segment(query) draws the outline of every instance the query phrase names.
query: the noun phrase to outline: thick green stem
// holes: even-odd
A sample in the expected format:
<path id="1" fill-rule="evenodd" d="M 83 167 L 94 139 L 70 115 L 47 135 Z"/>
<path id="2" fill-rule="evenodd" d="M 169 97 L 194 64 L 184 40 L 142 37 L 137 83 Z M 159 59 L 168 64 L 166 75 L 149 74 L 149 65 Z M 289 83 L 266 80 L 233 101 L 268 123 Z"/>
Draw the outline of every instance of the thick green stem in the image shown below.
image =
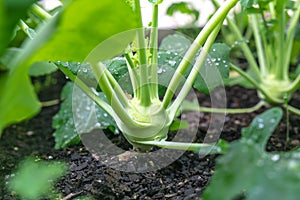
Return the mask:
<path id="1" fill-rule="evenodd" d="M 296 91 L 296 90 L 300 88 L 300 73 L 295 80 L 291 83 L 287 89 L 288 94 L 289 93 L 292 93 Z"/>
<path id="2" fill-rule="evenodd" d="M 170 114 L 171 117 L 175 116 L 176 113 L 182 103 L 191 89 L 195 80 L 199 74 L 202 67 L 205 61 L 209 51 L 215 40 L 222 25 L 222 23 L 220 23 L 211 33 L 208 38 L 200 54 L 197 58 L 195 63 L 190 73 L 183 86 L 178 95 L 172 104 L 167 110 Z"/>
<path id="3" fill-rule="evenodd" d="M 157 99 L 158 97 L 158 72 L 157 74 L 158 66 L 158 4 L 153 4 L 153 9 L 152 22 L 150 40 L 150 52 L 152 56 L 150 68 L 151 76 L 151 89 L 152 87 L 151 93 L 151 97 Z"/>
<path id="4" fill-rule="evenodd" d="M 140 84 L 139 81 L 139 77 L 136 70 L 135 66 L 129 54 L 127 53 L 126 52 L 125 56 L 127 63 L 128 72 L 130 77 L 131 82 L 133 91 L 133 95 L 134 97 L 138 97 L 138 92 L 139 92 L 138 88 Z"/>
<path id="5" fill-rule="evenodd" d="M 33 29 L 32 32 L 30 32 L 31 30 L 29 26 L 22 20 L 19 21 L 19 26 L 24 33 L 31 39 L 33 39 L 33 35 L 35 34 Z"/>
<path id="6" fill-rule="evenodd" d="M 285 38 L 286 24 L 285 5 L 284 1 L 281 2 L 283 3 L 278 3 L 280 7 L 280 12 L 278 16 L 277 14 L 277 18 L 279 23 L 279 38 L 276 38 L 276 41 L 278 41 L 276 48 L 278 48 L 277 52 L 276 69 L 276 78 L 280 80 L 288 80 L 288 68 L 285 68 L 284 65 L 286 53 L 286 46 Z"/>
<path id="7" fill-rule="evenodd" d="M 109 71 L 105 68 L 103 68 L 105 75 L 109 81 L 112 88 L 113 88 L 115 93 L 120 100 L 122 102 L 123 106 L 128 107 L 129 103 L 128 105 L 128 99 L 121 87 Z"/>
<path id="8" fill-rule="evenodd" d="M 181 150 L 188 151 L 192 151 L 197 152 L 201 151 L 202 152 L 206 152 L 210 154 L 217 154 L 224 153 L 226 150 L 226 148 L 222 148 L 212 144 L 198 143 L 190 143 L 178 142 L 160 141 L 138 141 L 138 143 L 146 145 L 156 146 L 169 149 Z"/>
<path id="9" fill-rule="evenodd" d="M 285 105 L 286 108 L 291 112 L 295 114 L 300 115 L 300 109 L 294 107 L 290 105 Z"/>
<path id="10" fill-rule="evenodd" d="M 282 56 L 284 60 L 284 65 L 282 66 L 284 69 L 284 71 L 288 72 L 290 63 L 291 56 L 292 50 L 293 45 L 295 36 L 295 31 L 299 21 L 300 13 L 300 0 L 298 0 L 296 3 L 295 8 L 296 10 L 291 18 L 289 27 L 287 31 L 287 33 L 285 45 L 285 56 Z"/>
<path id="11" fill-rule="evenodd" d="M 265 77 L 268 73 L 268 69 L 266 63 L 266 56 L 264 52 L 263 44 L 261 38 L 261 34 L 264 34 L 260 32 L 259 24 L 259 20 L 258 16 L 254 15 L 250 17 L 252 24 L 252 25 L 254 32 L 255 42 L 257 50 L 259 63 L 261 74 L 262 77 Z"/>
<path id="12" fill-rule="evenodd" d="M 244 42 L 239 45 L 244 53 L 245 56 L 249 64 L 256 76 L 257 77 L 260 79 L 261 77 L 261 73 L 259 70 L 259 68 L 255 59 L 252 52 L 246 42 Z M 226 20 L 228 24 L 229 29 L 232 31 L 235 36 L 237 41 L 242 41 L 245 39 L 242 34 L 235 22 L 229 17 L 226 17 Z M 216 0 L 213 0 L 214 4 L 218 7 L 216 8 L 220 7 L 220 5 Z M 249 29 L 247 30 L 252 30 L 250 29 Z"/>
<path id="13" fill-rule="evenodd" d="M 46 20 L 52 17 L 51 16 L 47 11 L 46 11 L 42 8 L 36 4 L 33 4 L 31 8 L 32 11 L 35 15 L 44 20 Z"/>
<path id="14" fill-rule="evenodd" d="M 147 107 L 151 104 L 149 84 L 148 83 L 148 66 L 146 50 L 145 38 L 145 34 L 144 32 L 142 18 L 140 6 L 140 0 L 135 0 L 135 5 L 136 13 L 138 21 L 139 29 L 137 29 L 137 35 L 138 55 L 140 67 L 140 85 L 138 89 L 140 90 L 140 94 L 138 98 L 140 100 L 140 104 Z"/>
<path id="15" fill-rule="evenodd" d="M 127 123 L 135 124 L 135 123 L 129 115 L 127 111 L 119 98 L 120 94 L 116 93 L 118 90 L 115 91 L 111 84 L 111 83 L 105 72 L 105 70 L 107 70 L 105 66 L 100 62 L 99 64 L 90 63 L 94 72 L 95 75 L 98 81 L 98 84 L 101 89 L 105 95 L 112 108 L 119 118 L 123 121 Z M 116 117 L 115 115 L 114 118 Z"/>
<path id="16" fill-rule="evenodd" d="M 198 106 L 198 103 L 196 103 L 185 101 L 182 105 L 182 109 L 185 111 L 195 111 L 211 113 L 221 113 L 232 114 L 247 113 L 251 113 L 261 108 L 262 107 L 267 105 L 264 101 L 260 101 L 255 105 L 251 107 L 247 108 L 214 108 L 204 107 Z"/>
<path id="17" fill-rule="evenodd" d="M 191 46 L 186 53 L 175 72 L 166 91 L 163 101 L 163 107 L 166 108 L 168 107 L 177 88 L 184 73 L 187 69 L 189 67 L 190 63 L 193 59 L 207 38 L 215 28 L 217 26 L 222 22 L 227 15 L 231 8 L 235 6 L 239 0 L 229 0 L 222 4 L 222 5 L 216 12 L 204 27 L 192 44 Z"/>
<path id="18" fill-rule="evenodd" d="M 56 99 L 47 101 L 40 102 L 40 103 L 42 107 L 48 107 L 52 106 L 57 105 L 60 103 L 60 99 Z"/>

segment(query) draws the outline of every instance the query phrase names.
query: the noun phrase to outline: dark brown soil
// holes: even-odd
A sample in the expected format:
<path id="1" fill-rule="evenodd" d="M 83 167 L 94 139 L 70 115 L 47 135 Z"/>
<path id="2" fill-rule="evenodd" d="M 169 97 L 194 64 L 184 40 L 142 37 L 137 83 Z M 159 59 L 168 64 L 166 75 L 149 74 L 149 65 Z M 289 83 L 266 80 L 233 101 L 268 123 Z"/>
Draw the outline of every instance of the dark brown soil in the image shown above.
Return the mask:
<path id="1" fill-rule="evenodd" d="M 198 155 L 191 152 L 186 152 L 178 159 L 169 165 L 161 169 L 155 171 L 142 173 L 130 173 L 116 170 L 106 165 L 107 160 L 94 156 L 81 144 L 68 148 L 60 150 L 53 150 L 54 140 L 52 136 L 53 129 L 51 127 L 52 116 L 58 111 L 59 105 L 49 107 L 45 107 L 37 116 L 30 120 L 10 127 L 5 130 L 0 142 L 0 199 L 18 199 L 8 191 L 6 182 L 13 174 L 18 162 L 28 156 L 34 156 L 46 160 L 61 160 L 66 161 L 69 167 L 68 174 L 61 179 L 56 185 L 57 189 L 65 199 L 74 199 L 79 196 L 87 196 L 96 199 L 201 199 L 201 195 L 208 183 L 214 171 L 216 155 L 207 156 L 201 159 Z M 279 151 L 291 149 L 300 145 L 300 140 L 299 127 L 300 117 L 290 114 L 289 120 L 290 124 L 290 139 L 287 143 L 286 136 L 286 117 L 284 117 L 278 128 L 269 141 L 267 148 L 270 151 Z M 264 108 L 254 113 L 244 114 L 227 115 L 225 125 L 222 131 L 221 138 L 230 141 L 238 139 L 242 128 L 248 126 L 257 113 L 263 112 Z M 227 106 L 234 108 L 254 106 L 258 101 L 255 90 L 246 90 L 236 86 L 230 88 L 226 88 L 227 96 Z M 58 98 L 62 82 L 58 81 L 58 83 L 52 83 L 48 89 L 41 96 L 42 101 Z M 210 114 L 201 114 L 196 142 L 202 141 L 206 133 L 210 119 Z M 198 97 L 201 104 L 209 106 L 210 102 L 208 98 L 204 95 L 199 95 Z M 125 140 L 120 136 L 115 136 L 114 140 L 118 143 Z M 292 103 L 296 106 L 300 99 L 299 94 Z M 186 115 L 192 119 L 195 115 L 191 112 Z M 57 80 L 61 79 L 62 74 L 56 74 Z M 128 147 L 128 143 L 124 143 L 124 148 Z"/>

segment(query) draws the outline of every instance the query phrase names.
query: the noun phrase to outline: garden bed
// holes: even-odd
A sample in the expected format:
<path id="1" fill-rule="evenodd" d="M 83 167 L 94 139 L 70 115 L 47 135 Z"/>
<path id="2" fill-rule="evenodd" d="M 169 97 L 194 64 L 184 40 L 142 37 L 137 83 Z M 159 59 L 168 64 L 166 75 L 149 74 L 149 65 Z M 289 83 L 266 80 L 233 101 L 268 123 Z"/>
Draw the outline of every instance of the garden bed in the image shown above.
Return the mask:
<path id="1" fill-rule="evenodd" d="M 50 107 L 45 107 L 37 116 L 30 120 L 10 127 L 5 130 L 0 141 L 0 199 L 16 199 L 16 196 L 8 192 L 6 183 L 13 174 L 19 162 L 27 156 L 33 156 L 40 159 L 47 160 L 61 160 L 67 162 L 68 168 L 68 173 L 56 184 L 56 188 L 62 195 L 66 199 L 71 199 L 80 196 L 87 196 L 96 199 L 201 199 L 201 195 L 208 183 L 215 169 L 215 155 L 202 158 L 191 152 L 186 152 L 178 159 L 168 166 L 156 171 L 141 173 L 129 173 L 116 170 L 107 166 L 105 160 L 93 155 L 81 144 L 60 150 L 54 150 L 54 139 L 52 136 L 53 129 L 51 128 L 52 116 L 59 110 L 59 105 L 55 105 Z M 290 114 L 289 118 L 290 124 L 290 141 L 286 143 L 286 116 L 283 117 L 282 121 L 269 141 L 267 146 L 267 150 L 272 151 L 283 151 L 295 148 L 300 144 L 299 126 L 300 121 L 300 117 L 295 115 Z M 226 121 L 221 136 L 224 140 L 231 141 L 240 138 L 241 127 L 247 127 L 253 118 L 265 109 L 262 109 L 254 113 L 244 114 L 226 115 Z M 227 96 L 227 105 L 232 108 L 247 107 L 254 105 L 258 100 L 257 96 L 255 91 L 250 89 L 246 90 L 237 86 L 226 88 Z M 56 81 L 52 82 L 49 87 L 40 94 L 40 99 L 44 101 L 58 98 L 64 78 L 63 74 L 55 73 L 54 75 Z M 210 119 L 209 114 L 202 114 L 198 129 L 196 142 L 201 142 L 206 132 Z M 131 149 L 129 145 L 121 135 L 111 137 L 114 143 L 125 149 Z M 210 99 L 204 95 L 198 94 L 200 105 L 210 105 Z M 300 96 L 296 94 L 292 103 L 295 107 L 300 100 Z M 186 116 L 193 118 L 193 112 Z"/>

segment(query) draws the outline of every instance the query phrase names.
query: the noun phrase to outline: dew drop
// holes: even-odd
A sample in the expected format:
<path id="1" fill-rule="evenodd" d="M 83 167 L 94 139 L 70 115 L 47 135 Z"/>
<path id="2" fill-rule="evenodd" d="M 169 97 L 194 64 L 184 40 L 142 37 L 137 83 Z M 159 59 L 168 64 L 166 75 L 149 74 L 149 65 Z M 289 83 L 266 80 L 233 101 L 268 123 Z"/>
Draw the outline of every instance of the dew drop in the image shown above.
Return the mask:
<path id="1" fill-rule="evenodd" d="M 61 62 L 61 65 L 65 67 L 68 67 L 69 63 L 67 62 Z"/>
<path id="2" fill-rule="evenodd" d="M 211 50 L 214 52 L 217 50 L 214 48 Z"/>
<path id="3" fill-rule="evenodd" d="M 164 71 L 163 70 L 162 68 L 158 68 L 157 73 L 160 74 Z"/>
<path id="4" fill-rule="evenodd" d="M 87 73 L 87 69 L 86 68 L 82 68 L 82 72 Z"/>
<path id="5" fill-rule="evenodd" d="M 259 123 L 258 126 L 259 130 L 260 129 L 264 128 L 264 124 L 263 123 Z"/>
<path id="6" fill-rule="evenodd" d="M 101 125 L 98 121 L 95 125 L 96 128 L 101 128 Z"/>
<path id="7" fill-rule="evenodd" d="M 280 155 L 276 154 L 272 156 L 271 159 L 271 160 L 275 162 L 279 160 L 280 159 Z"/>
<path id="8" fill-rule="evenodd" d="M 177 63 L 175 62 L 177 61 L 171 60 L 167 62 L 172 66 L 173 66 Z"/>

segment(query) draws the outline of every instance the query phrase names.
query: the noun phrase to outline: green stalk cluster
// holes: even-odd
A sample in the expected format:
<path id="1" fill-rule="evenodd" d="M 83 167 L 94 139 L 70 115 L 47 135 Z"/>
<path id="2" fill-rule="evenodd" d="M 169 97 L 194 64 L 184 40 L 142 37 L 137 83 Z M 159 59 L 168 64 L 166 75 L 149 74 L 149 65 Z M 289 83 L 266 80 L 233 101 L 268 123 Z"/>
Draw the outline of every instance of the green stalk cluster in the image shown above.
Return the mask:
<path id="1" fill-rule="evenodd" d="M 158 13 L 159 5 L 162 1 L 152 1 L 153 11 L 150 36 L 149 40 L 146 39 L 141 13 L 140 0 L 134 0 L 132 6 L 138 21 L 139 27 L 136 31 L 136 38 L 132 45 L 136 45 L 135 50 L 127 50 L 123 52 L 125 57 L 133 91 L 132 97 L 128 97 L 121 87 L 103 63 L 96 60 L 89 61 L 96 79 L 100 88 L 105 95 L 108 103 L 96 95 L 93 90 L 67 68 L 63 66 L 58 66 L 60 70 L 74 82 L 75 82 L 80 89 L 99 106 L 114 118 L 118 127 L 122 132 L 127 140 L 136 148 L 143 150 L 148 150 L 153 146 L 157 146 L 174 149 L 197 150 L 201 148 L 215 150 L 216 153 L 222 151 L 209 144 L 198 144 L 167 142 L 167 136 L 170 126 L 174 119 L 177 112 L 191 88 L 203 64 L 212 45 L 216 38 L 221 26 L 229 11 L 237 4 L 239 0 L 228 0 L 218 9 L 199 34 L 186 53 L 175 72 L 167 88 L 165 95 L 161 101 L 158 91 Z M 195 63 L 182 88 L 179 89 L 179 81 L 187 71 L 190 64 L 195 58 Z M 51 17 L 38 6 L 33 6 L 32 11 L 38 16 L 44 19 Z M 178 95 L 173 99 L 175 91 L 179 91 Z M 26 24 L 22 23 L 20 25 L 26 30 Z M 202 50 L 196 58 L 196 55 L 202 46 Z"/>
<path id="2" fill-rule="evenodd" d="M 300 74 L 292 81 L 289 76 L 291 54 L 294 41 L 296 28 L 299 22 L 300 10 L 300 0 L 295 1 L 292 11 L 293 11 L 289 18 L 287 17 L 286 8 L 288 1 L 275 0 L 269 2 L 267 6 L 267 11 L 262 10 L 263 5 L 258 4 L 260 12 L 252 13 L 249 14 L 249 28 L 251 28 L 253 33 L 257 55 L 257 62 L 255 57 L 248 44 L 244 42 L 239 45 L 249 65 L 249 69 L 253 74 L 248 73 L 231 63 L 231 69 L 238 73 L 255 87 L 264 105 L 280 105 L 295 113 L 300 114 L 300 110 L 286 104 L 296 90 L 299 89 L 300 81 Z M 226 19 L 230 30 L 238 41 L 244 41 L 243 35 L 232 18 L 227 17 Z M 266 12 L 268 14 L 269 20 L 276 22 L 271 26 L 274 30 L 271 32 L 267 32 L 270 26 L 265 16 Z M 217 1 L 213 0 L 214 4 L 217 8 L 220 6 Z M 238 109 L 238 112 L 244 112 L 244 109 Z"/>
<path id="3" fill-rule="evenodd" d="M 99 80 L 99 86 L 105 94 L 110 105 L 111 109 L 106 108 L 116 121 L 118 126 L 130 143 L 138 148 L 146 150 L 153 145 L 160 146 L 156 143 L 162 142 L 165 148 L 173 148 L 176 143 L 168 142 L 163 142 L 167 139 L 167 133 L 176 113 L 192 86 L 195 80 L 218 33 L 221 26 L 229 11 L 239 0 L 227 0 L 213 16 L 197 37 L 184 57 L 174 75 L 168 87 L 162 102 L 159 98 L 158 91 L 158 18 L 158 3 L 153 3 L 153 11 L 149 47 L 146 43 L 144 30 L 142 20 L 139 0 L 136 0 L 134 6 L 140 28 L 136 32 L 136 42 L 137 48 L 136 53 L 129 52 L 125 53 L 129 74 L 133 89 L 133 98 L 128 98 L 122 90 L 120 86 L 114 79 L 102 63 L 90 63 L 96 76 Z M 195 57 L 197 53 L 203 45 L 203 49 L 197 58 L 192 70 L 176 98 L 172 101 L 174 93 L 178 88 L 178 81 L 187 70 L 191 60 Z M 182 150 L 182 144 L 178 144 L 180 148 Z M 133 58 L 137 56 L 138 62 Z M 189 145 L 187 142 L 186 148 L 187 150 Z M 196 144 L 200 147 L 204 144 Z M 102 102 L 99 106 L 103 107 Z M 85 91 L 88 90 L 81 88 Z"/>

